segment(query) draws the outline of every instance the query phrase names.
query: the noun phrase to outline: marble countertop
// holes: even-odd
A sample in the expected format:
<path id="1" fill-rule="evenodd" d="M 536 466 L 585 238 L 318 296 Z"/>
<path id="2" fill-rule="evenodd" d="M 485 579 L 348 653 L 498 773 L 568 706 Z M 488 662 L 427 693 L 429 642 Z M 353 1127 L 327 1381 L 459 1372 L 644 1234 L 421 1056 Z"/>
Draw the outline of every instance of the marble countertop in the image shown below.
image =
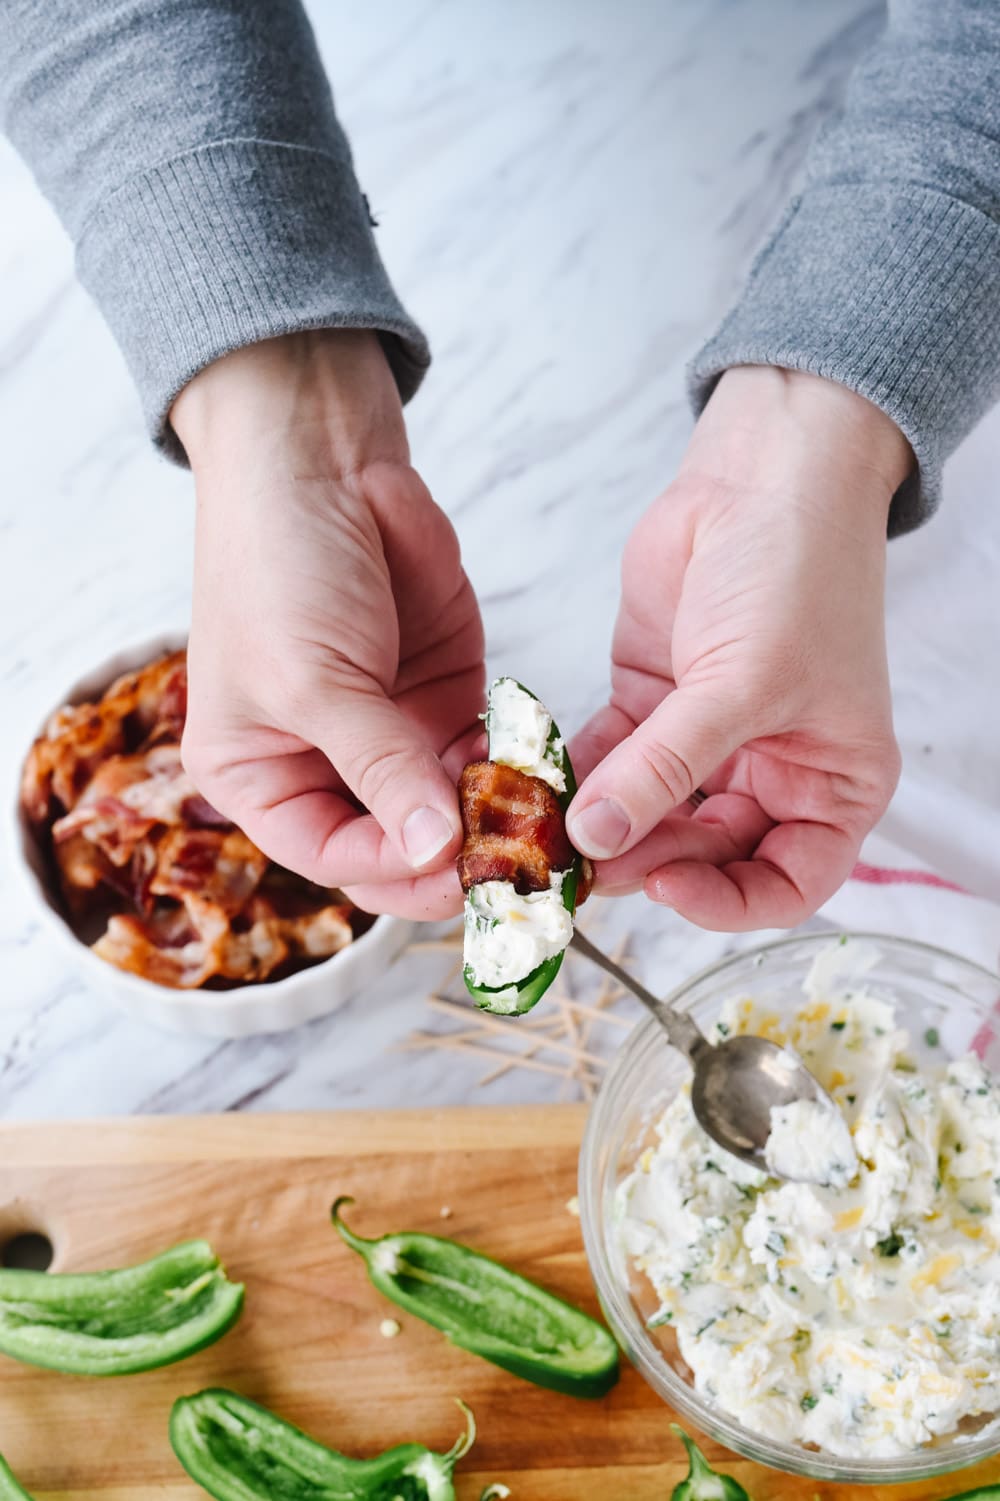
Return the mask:
<path id="1" fill-rule="evenodd" d="M 620 553 L 630 525 L 672 475 L 690 428 L 682 367 L 740 285 L 755 246 L 789 194 L 811 133 L 838 100 L 848 70 L 882 25 L 881 5 L 859 0 L 804 6 L 797 0 L 629 0 L 613 8 L 601 0 L 396 6 L 391 0 L 317 0 L 311 8 L 387 263 L 406 302 L 431 335 L 436 364 L 408 416 L 416 464 L 457 525 L 485 616 L 492 667 L 528 678 L 570 731 L 604 695 Z M 192 516 L 190 477 L 152 454 L 123 362 L 97 313 L 73 278 L 71 247 L 17 157 L 0 145 L 0 688 L 0 772 L 9 795 L 27 742 L 63 687 L 121 644 L 184 623 L 188 609 Z M 409 1034 L 442 1024 L 423 1002 L 450 961 L 435 950 L 406 954 L 372 991 L 332 1017 L 286 1035 L 229 1043 L 154 1033 L 106 1005 L 32 920 L 5 859 L 0 878 L 0 1113 L 3 1117 L 428 1104 L 566 1097 L 566 1081 L 543 1072 L 512 1071 L 483 1088 L 484 1060 L 437 1049 L 401 1050 Z M 1000 806 L 1000 694 L 983 694 L 977 674 L 997 645 L 994 560 L 978 543 L 989 516 L 1000 431 L 994 417 L 965 446 L 949 470 L 948 515 L 892 548 L 889 628 L 906 778 L 887 823 L 897 839 L 947 873 L 1000 896 L 1000 856 L 970 849 L 934 811 L 950 785 L 974 789 L 986 808 Z M 634 897 L 596 910 L 589 927 L 609 943 L 627 936 L 637 969 L 661 990 L 723 953 L 733 940 L 691 929 L 674 915 Z M 493 526 L 496 511 L 530 521 L 539 545 L 525 553 L 518 525 Z"/>

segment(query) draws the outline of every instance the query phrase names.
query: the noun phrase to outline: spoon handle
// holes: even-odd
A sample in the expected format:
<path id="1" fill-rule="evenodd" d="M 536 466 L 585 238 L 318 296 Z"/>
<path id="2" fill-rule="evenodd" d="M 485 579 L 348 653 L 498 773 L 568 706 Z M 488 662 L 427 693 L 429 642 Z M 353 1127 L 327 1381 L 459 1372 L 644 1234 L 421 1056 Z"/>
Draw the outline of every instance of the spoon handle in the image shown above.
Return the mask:
<path id="1" fill-rule="evenodd" d="M 664 1030 L 670 1043 L 693 1063 L 696 1055 L 708 1045 L 707 1040 L 692 1018 L 658 999 L 623 969 L 620 965 L 592 943 L 580 930 L 575 929 L 570 947 L 581 953 L 614 978 L 646 1007 Z"/>

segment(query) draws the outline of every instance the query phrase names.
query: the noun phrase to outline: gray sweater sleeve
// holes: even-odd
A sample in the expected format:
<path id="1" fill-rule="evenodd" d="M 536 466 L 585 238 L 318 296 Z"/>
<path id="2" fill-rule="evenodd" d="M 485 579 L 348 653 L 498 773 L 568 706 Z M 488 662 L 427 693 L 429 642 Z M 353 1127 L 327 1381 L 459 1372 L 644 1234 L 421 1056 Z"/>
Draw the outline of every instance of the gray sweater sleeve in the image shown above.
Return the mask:
<path id="1" fill-rule="evenodd" d="M 369 217 L 308 21 L 297 0 L 111 0 L 97 5 L 71 0 L 3 0 L 0 10 L 0 101 L 4 127 L 58 211 L 75 245 L 78 274 L 109 322 L 135 378 L 153 437 L 176 458 L 184 457 L 166 421 L 172 399 L 197 371 L 226 351 L 287 332 L 332 327 L 378 329 L 404 400 L 414 392 L 430 359 L 426 342 L 395 296 L 374 243 Z"/>
<path id="2" fill-rule="evenodd" d="M 920 468 L 895 496 L 889 530 L 906 532 L 932 512 L 939 500 L 941 463 L 1000 395 L 1000 3 L 996 0 L 891 0 L 885 35 L 852 77 L 842 113 L 823 130 L 811 149 L 804 186 L 755 264 L 739 303 L 692 363 L 689 387 L 696 412 L 702 408 L 720 374 L 732 365 L 765 364 L 813 372 L 852 388 L 890 415 L 911 442 Z"/>

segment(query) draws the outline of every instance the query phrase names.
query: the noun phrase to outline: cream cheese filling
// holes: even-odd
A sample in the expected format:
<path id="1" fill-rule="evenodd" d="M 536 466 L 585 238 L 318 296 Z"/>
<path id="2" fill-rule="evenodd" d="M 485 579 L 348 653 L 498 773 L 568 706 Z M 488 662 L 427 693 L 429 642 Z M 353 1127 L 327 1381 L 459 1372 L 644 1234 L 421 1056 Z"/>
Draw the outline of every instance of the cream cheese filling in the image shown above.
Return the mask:
<path id="1" fill-rule="evenodd" d="M 656 1138 L 617 1192 L 618 1232 L 633 1266 L 649 1279 L 661 1306 L 651 1322 L 671 1325 L 699 1392 L 751 1429 L 784 1442 L 810 1443 L 840 1456 L 897 1457 L 953 1432 L 966 1420 L 989 1421 L 1000 1410 L 1000 1084 L 975 1055 L 949 1062 L 925 1041 L 921 1059 L 888 1000 L 869 991 L 843 951 L 815 966 L 801 1010 L 785 1019 L 751 996 L 732 999 L 721 1011 L 718 1035 L 750 1032 L 792 1047 L 832 1096 L 857 1161 L 854 1175 L 826 1186 L 778 1181 L 729 1157 L 699 1129 L 685 1086 L 656 1124 Z M 795 1111 L 776 1123 L 777 1148 L 802 1153 L 820 1151 L 812 1112 Z"/>

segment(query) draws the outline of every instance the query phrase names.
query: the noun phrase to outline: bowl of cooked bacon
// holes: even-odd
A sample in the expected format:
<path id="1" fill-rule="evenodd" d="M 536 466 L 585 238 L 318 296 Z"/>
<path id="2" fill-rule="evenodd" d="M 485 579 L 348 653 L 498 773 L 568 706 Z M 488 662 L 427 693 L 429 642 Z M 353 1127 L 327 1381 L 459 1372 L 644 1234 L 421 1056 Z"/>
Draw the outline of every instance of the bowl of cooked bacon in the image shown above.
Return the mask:
<path id="1" fill-rule="evenodd" d="M 180 748 L 187 698 L 186 654 L 182 636 L 151 640 L 112 659 L 72 687 L 35 739 L 22 769 L 16 816 L 17 844 L 41 915 L 82 961 L 92 982 L 135 1016 L 167 1028 L 231 1037 L 287 1029 L 334 1010 L 377 978 L 408 941 L 412 924 L 362 913 L 341 892 L 314 884 L 273 863 L 247 837 L 200 796 L 181 764 Z"/>

